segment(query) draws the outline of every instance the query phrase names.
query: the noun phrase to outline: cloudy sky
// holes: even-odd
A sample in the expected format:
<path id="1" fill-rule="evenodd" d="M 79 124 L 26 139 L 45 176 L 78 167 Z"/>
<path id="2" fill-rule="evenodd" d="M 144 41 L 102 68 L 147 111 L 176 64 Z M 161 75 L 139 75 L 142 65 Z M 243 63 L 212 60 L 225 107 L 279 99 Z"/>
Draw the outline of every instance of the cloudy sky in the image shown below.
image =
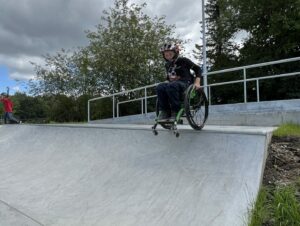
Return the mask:
<path id="1" fill-rule="evenodd" d="M 22 84 L 33 76 L 33 68 L 30 62 L 43 63 L 42 56 L 48 53 L 52 54 L 58 51 L 62 48 L 69 49 L 87 44 L 87 39 L 84 32 L 86 30 L 93 30 L 97 24 L 101 22 L 102 11 L 114 5 L 112 0 L 8 0 L 0 0 L 0 91 L 2 92 L 6 86 L 10 86 L 12 90 L 23 89 Z M 144 10 L 146 14 L 152 17 L 165 15 L 167 24 L 176 24 L 176 33 L 183 39 L 190 39 L 191 41 L 187 47 L 188 51 L 195 43 L 201 43 L 201 26 L 199 22 L 201 19 L 201 1 L 187 0 L 183 1 L 177 0 L 132 0 L 129 2 L 140 4 L 147 1 L 147 5 Z"/>

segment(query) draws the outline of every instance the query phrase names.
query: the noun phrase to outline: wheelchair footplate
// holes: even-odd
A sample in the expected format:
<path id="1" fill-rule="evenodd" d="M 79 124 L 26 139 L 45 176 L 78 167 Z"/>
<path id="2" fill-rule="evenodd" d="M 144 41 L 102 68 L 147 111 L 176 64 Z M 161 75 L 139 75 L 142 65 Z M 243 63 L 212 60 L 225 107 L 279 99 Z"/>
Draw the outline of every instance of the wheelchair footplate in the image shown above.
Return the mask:
<path id="1" fill-rule="evenodd" d="M 179 137 L 180 134 L 177 128 L 178 123 L 179 124 L 183 124 L 183 120 L 181 119 L 177 120 L 156 120 L 154 125 L 152 126 L 152 130 L 154 134 L 154 135 L 158 135 L 158 132 L 156 128 L 158 124 L 162 126 L 163 128 L 168 129 L 172 131 L 176 137 Z"/>

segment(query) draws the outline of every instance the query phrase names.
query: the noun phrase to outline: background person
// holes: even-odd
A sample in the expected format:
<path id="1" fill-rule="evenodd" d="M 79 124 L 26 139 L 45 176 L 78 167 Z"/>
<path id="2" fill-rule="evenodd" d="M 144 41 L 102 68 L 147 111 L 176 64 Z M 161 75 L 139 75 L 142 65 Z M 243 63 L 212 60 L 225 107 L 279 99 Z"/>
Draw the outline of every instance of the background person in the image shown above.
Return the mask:
<path id="1" fill-rule="evenodd" d="M 2 102 L 4 106 L 4 122 L 5 124 L 10 123 L 15 123 L 19 124 L 20 122 L 20 120 L 16 119 L 13 115 L 13 102 L 9 99 L 7 94 L 5 93 L 1 93 L 0 98 L 0 102 Z"/>

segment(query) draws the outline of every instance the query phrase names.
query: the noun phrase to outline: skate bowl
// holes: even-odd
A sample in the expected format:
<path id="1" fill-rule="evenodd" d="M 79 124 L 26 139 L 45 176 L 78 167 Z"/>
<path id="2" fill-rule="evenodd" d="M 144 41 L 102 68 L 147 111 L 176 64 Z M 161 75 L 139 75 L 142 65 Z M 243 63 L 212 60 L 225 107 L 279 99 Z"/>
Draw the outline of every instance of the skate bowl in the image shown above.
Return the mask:
<path id="1" fill-rule="evenodd" d="M 208 126 L 201 131 L 196 131 L 184 126 L 178 127 L 181 133 L 178 139 L 169 131 L 160 129 L 158 136 L 154 136 L 149 125 L 83 125 L 12 125 L 0 126 L 0 226 L 34 226 L 38 225 L 57 226 L 200 226 L 238 226 L 247 225 L 248 212 L 257 195 L 261 183 L 267 151 L 273 128 L 248 127 Z"/>

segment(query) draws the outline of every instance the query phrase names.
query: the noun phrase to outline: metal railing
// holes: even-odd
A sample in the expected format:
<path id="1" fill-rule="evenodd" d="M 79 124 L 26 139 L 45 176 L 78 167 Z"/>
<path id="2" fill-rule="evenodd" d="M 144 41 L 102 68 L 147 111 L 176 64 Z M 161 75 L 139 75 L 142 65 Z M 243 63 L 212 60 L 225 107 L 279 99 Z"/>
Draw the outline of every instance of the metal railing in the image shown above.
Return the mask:
<path id="1" fill-rule="evenodd" d="M 225 82 L 209 84 L 203 88 L 208 88 L 208 94 L 209 104 L 211 104 L 211 87 L 226 85 L 230 84 L 243 83 L 244 97 L 244 103 L 247 103 L 247 82 L 256 81 L 256 90 L 257 102 L 261 101 L 260 100 L 260 95 L 259 84 L 260 80 L 272 79 L 276 78 L 285 77 L 296 76 L 300 74 L 300 71 L 282 74 L 265 76 L 261 77 L 251 78 L 247 78 L 247 69 L 251 69 L 256 68 L 273 65 L 287 63 L 291 62 L 300 61 L 300 57 L 291 58 L 275 61 L 268 62 L 250 65 L 238 67 L 222 70 L 209 72 L 205 74 L 203 74 L 204 76 L 217 75 L 230 72 L 241 71 L 243 72 L 243 79 Z M 147 107 L 149 99 L 157 97 L 155 95 L 147 96 L 148 89 L 152 88 L 158 85 L 159 83 L 141 87 L 133 89 L 112 94 L 107 96 L 95 98 L 88 100 L 88 123 L 90 120 L 90 103 L 94 101 L 100 100 L 106 98 L 113 98 L 112 111 L 112 118 L 119 117 L 119 113 L 120 105 L 132 102 L 141 101 L 141 114 L 147 114 L 148 112 Z M 118 101 L 116 97 L 122 95 L 133 92 L 139 91 L 143 89 L 144 95 L 140 97 L 128 100 L 122 101 Z"/>

